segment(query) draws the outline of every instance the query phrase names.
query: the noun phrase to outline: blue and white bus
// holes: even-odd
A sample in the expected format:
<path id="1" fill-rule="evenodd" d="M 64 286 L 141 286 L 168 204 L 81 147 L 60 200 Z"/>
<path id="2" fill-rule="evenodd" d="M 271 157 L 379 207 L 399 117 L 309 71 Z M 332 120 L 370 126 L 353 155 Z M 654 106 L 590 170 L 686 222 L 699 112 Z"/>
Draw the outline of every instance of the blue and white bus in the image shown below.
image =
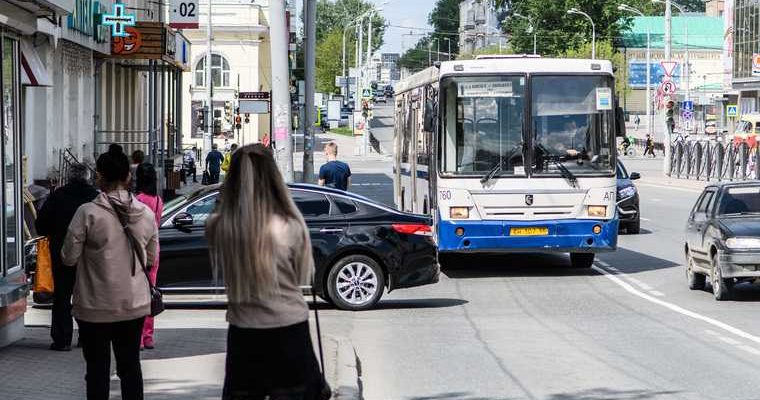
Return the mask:
<path id="1" fill-rule="evenodd" d="M 616 212 L 616 133 L 623 130 L 621 111 L 614 100 L 614 73 L 609 60 L 548 59 L 531 56 L 499 56 L 443 63 L 420 72 L 397 84 L 395 88 L 395 136 L 394 195 L 398 209 L 435 216 L 439 253 L 568 252 L 575 267 L 591 267 L 595 253 L 616 250 L 618 223 Z"/>

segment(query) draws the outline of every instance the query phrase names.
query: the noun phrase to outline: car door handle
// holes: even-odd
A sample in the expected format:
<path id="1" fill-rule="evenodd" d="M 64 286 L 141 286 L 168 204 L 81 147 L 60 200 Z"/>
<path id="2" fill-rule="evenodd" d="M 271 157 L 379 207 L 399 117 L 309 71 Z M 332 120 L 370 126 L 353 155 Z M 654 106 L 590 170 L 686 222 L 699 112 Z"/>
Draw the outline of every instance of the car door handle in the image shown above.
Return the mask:
<path id="1" fill-rule="evenodd" d="M 325 234 L 333 234 L 342 233 L 343 231 L 343 229 L 339 228 L 324 228 L 319 231 L 319 232 Z"/>

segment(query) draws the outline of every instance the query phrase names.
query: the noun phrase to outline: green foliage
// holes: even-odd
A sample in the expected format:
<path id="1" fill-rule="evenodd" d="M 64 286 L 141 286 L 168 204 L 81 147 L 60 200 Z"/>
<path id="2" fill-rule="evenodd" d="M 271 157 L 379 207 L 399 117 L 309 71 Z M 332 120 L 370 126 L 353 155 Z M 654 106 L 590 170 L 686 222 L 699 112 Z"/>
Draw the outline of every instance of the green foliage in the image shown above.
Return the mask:
<path id="1" fill-rule="evenodd" d="M 345 27 L 352 23 L 360 16 L 372 8 L 373 4 L 367 0 L 319 0 L 317 4 L 317 19 L 316 34 L 318 43 L 333 31 L 338 29 L 342 32 Z M 378 13 L 374 13 L 372 17 L 373 33 L 373 50 L 379 49 L 382 45 L 386 22 L 384 18 Z M 348 34 L 352 35 L 355 30 L 349 29 Z M 364 25 L 366 30 L 367 23 L 365 18 Z M 365 30 L 365 38 L 367 33 Z"/>
<path id="2" fill-rule="evenodd" d="M 623 97 L 629 89 L 626 83 L 628 78 L 627 73 L 628 69 L 626 64 L 624 55 L 618 51 L 613 45 L 612 41 L 608 40 L 605 40 L 596 42 L 596 59 L 610 60 L 615 69 L 616 93 L 619 97 Z M 568 50 L 560 56 L 567 58 L 575 58 L 590 59 L 592 54 L 592 47 L 590 42 L 582 45 L 578 48 Z"/>
<path id="3" fill-rule="evenodd" d="M 421 38 L 413 47 L 403 54 L 399 62 L 400 67 L 415 71 L 423 69 L 429 66 L 429 59 L 436 60 L 439 58 L 435 52 L 437 52 L 440 44 L 440 49 L 441 53 L 448 53 L 450 40 L 452 54 L 459 54 L 459 37 L 457 33 L 459 28 L 459 4 L 462 0 L 437 0 L 434 8 L 428 16 L 428 21 L 434 28 L 433 32 Z M 442 54 L 440 60 L 446 60 L 446 55 Z M 433 51 L 432 57 L 429 57 L 429 50 Z"/>
<path id="4" fill-rule="evenodd" d="M 340 88 L 335 87 L 335 76 L 343 76 L 342 63 L 342 49 L 343 31 L 334 30 L 330 32 L 317 44 L 316 55 L 316 88 L 317 92 L 326 93 L 340 93 Z M 348 67 L 353 66 L 355 58 L 354 48 L 355 40 L 352 35 L 346 35 L 346 62 Z"/>

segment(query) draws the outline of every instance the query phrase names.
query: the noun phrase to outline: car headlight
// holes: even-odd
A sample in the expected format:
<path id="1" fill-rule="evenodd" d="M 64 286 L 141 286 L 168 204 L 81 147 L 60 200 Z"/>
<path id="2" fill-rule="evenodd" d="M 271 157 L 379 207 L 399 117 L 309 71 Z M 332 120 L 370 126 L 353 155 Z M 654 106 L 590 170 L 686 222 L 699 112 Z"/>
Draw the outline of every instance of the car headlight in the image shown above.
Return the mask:
<path id="1" fill-rule="evenodd" d="M 735 237 L 726 239 L 725 243 L 728 248 L 735 249 L 751 249 L 760 248 L 760 238 L 738 237 Z"/>
<path id="2" fill-rule="evenodd" d="M 469 219 L 469 207 L 451 207 L 450 210 L 450 218 L 453 219 Z"/>
<path id="3" fill-rule="evenodd" d="M 588 214 L 588 216 L 593 217 L 606 217 L 607 213 L 607 206 L 588 206 L 587 210 Z"/>
<path id="4" fill-rule="evenodd" d="M 636 194 L 637 190 L 635 186 L 630 186 L 620 189 L 618 192 L 618 200 L 634 196 Z"/>

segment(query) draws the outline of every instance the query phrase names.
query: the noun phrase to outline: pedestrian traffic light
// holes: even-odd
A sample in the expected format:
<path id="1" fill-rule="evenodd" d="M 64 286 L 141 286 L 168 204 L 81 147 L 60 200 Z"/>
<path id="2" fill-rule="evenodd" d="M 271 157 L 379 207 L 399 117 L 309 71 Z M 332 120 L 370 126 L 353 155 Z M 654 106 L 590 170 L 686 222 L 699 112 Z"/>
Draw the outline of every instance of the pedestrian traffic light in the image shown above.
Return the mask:
<path id="1" fill-rule="evenodd" d="M 198 111 L 197 109 L 197 114 L 196 118 L 198 127 L 204 127 L 206 124 L 205 120 L 206 114 L 206 110 L 204 109 L 199 109 Z"/>
<path id="2" fill-rule="evenodd" d="M 666 110 L 665 114 L 666 120 L 666 127 L 669 133 L 673 133 L 674 127 L 675 127 L 674 116 L 674 102 L 671 100 L 666 103 Z"/>

